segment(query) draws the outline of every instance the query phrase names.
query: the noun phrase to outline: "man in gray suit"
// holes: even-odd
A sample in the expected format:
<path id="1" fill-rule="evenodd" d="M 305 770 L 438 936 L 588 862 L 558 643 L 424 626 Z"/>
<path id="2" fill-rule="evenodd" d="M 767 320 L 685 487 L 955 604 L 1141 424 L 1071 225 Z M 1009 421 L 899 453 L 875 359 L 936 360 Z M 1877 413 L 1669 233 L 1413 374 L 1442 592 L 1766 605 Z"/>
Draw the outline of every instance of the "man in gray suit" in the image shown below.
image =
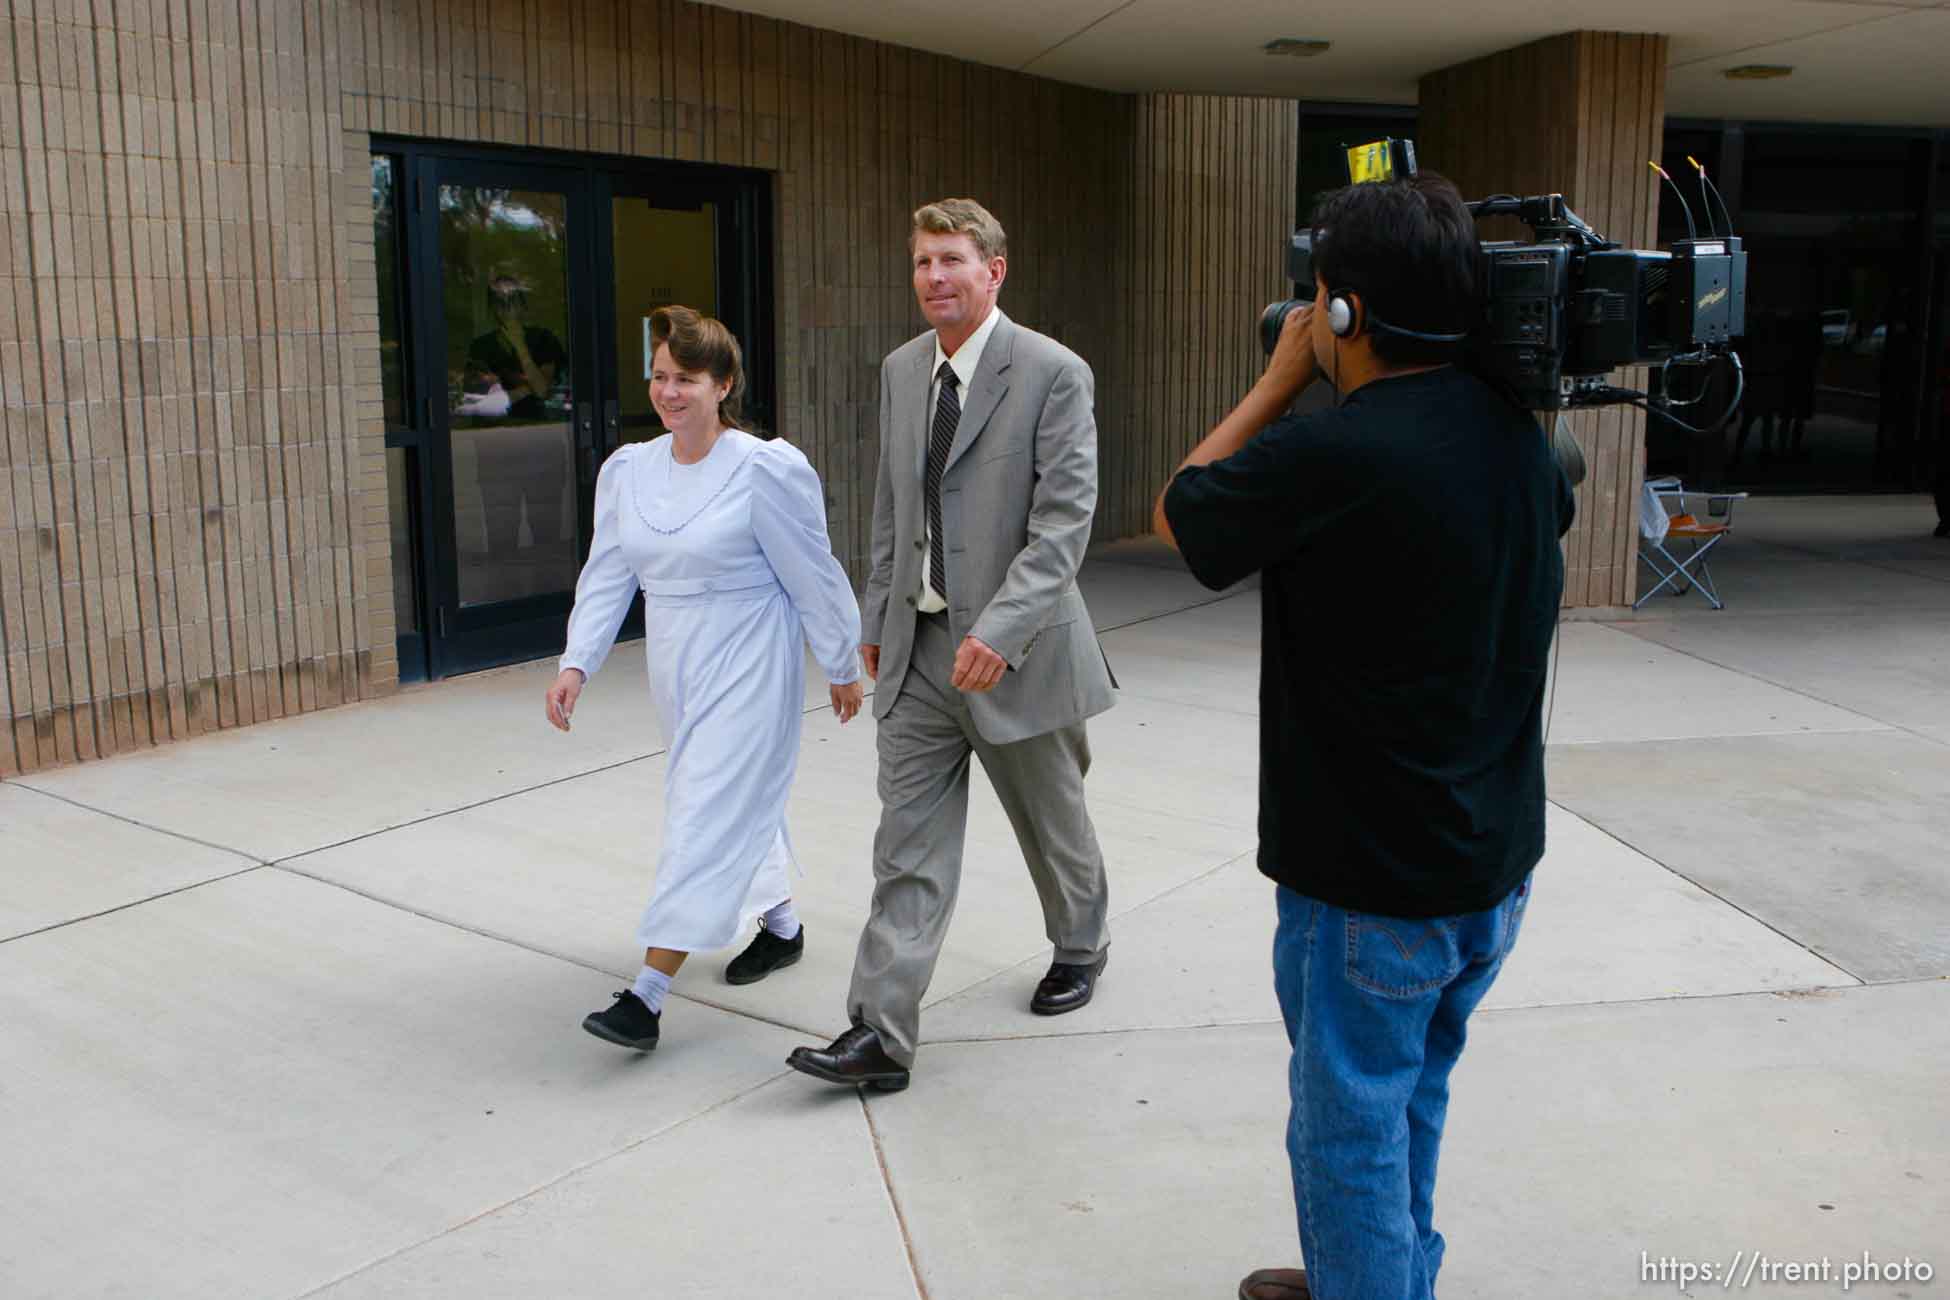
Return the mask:
<path id="1" fill-rule="evenodd" d="M 1088 1003 L 1107 955 L 1107 892 L 1103 860 L 1082 794 L 1090 759 L 1084 720 L 1111 707 L 1113 682 L 1075 581 L 1088 541 L 1098 489 L 1092 371 L 1054 340 L 1010 322 L 995 304 L 1006 274 L 1004 231 L 980 203 L 951 198 L 917 210 L 910 241 L 914 289 L 931 329 L 888 355 L 881 370 L 879 470 L 863 624 L 865 668 L 875 679 L 881 820 L 874 842 L 875 889 L 848 996 L 850 1028 L 826 1049 L 799 1048 L 788 1064 L 820 1079 L 892 1090 L 906 1088 L 919 1034 L 919 1013 L 955 903 L 963 854 L 971 754 L 979 758 L 1013 825 L 1040 899 L 1055 960 L 1032 1000 L 1031 1010 L 1048 1016 Z"/>

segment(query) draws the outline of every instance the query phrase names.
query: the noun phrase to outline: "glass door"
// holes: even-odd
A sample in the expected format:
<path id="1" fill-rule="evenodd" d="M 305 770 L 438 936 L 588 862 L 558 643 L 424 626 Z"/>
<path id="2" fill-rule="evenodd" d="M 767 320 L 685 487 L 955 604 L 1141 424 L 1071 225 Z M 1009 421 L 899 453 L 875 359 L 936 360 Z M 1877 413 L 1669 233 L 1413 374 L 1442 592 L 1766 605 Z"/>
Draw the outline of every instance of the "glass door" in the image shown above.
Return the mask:
<path id="1" fill-rule="evenodd" d="M 558 650 L 586 542 L 595 467 L 593 312 L 588 186 L 576 170 L 434 158 L 425 169 L 421 222 L 425 300 L 421 353 L 437 373 L 422 373 L 431 413 L 434 490 L 432 601 L 436 623 L 435 674 L 534 657 Z"/>

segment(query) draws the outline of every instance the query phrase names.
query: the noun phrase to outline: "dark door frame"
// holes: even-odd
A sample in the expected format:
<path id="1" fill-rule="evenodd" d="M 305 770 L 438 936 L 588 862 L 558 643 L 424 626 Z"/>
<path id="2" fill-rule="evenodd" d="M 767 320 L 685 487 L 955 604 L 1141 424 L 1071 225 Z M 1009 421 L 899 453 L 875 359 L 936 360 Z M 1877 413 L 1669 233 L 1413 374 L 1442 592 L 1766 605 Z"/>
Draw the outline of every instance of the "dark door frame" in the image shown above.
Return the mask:
<path id="1" fill-rule="evenodd" d="M 657 199 L 659 207 L 692 208 L 717 202 L 717 313 L 739 341 L 746 378 L 746 408 L 754 421 L 768 429 L 775 427 L 775 381 L 770 174 L 729 168 L 706 168 L 703 175 L 659 177 L 641 170 L 599 170 L 594 178 L 593 199 L 598 218 L 595 245 L 600 271 L 614 267 L 614 228 L 608 217 L 613 200 L 631 198 Z M 621 313 L 615 300 L 613 276 L 598 276 L 599 338 L 613 341 Z M 642 381 L 616 373 L 616 349 L 606 346 L 598 349 L 602 391 L 607 401 L 623 384 Z M 619 445 L 607 410 L 602 421 L 605 454 Z M 727 275 L 726 268 L 753 268 L 746 276 Z M 726 181 L 734 177 L 743 182 L 728 190 Z"/>
<path id="2" fill-rule="evenodd" d="M 514 162 L 429 154 L 408 167 L 414 198 L 410 240 L 413 281 L 409 291 L 409 314 L 418 347 L 424 474 L 430 503 L 422 555 L 424 586 L 433 618 L 428 636 L 430 676 L 438 677 L 519 658 L 559 620 L 565 619 L 571 601 L 560 593 L 524 597 L 471 609 L 461 603 L 453 482 L 453 423 L 444 399 L 447 350 L 444 316 L 436 309 L 444 294 L 437 191 L 446 184 L 562 193 L 570 232 L 590 230 L 592 209 L 587 181 L 578 169 L 532 160 Z M 590 486 L 581 472 L 582 452 L 593 437 L 595 327 L 588 300 L 595 272 L 591 241 L 586 235 L 568 240 L 567 284 L 570 307 L 566 324 L 575 405 L 569 416 L 577 447 L 578 555 L 586 551 Z"/>
<path id="3" fill-rule="evenodd" d="M 369 152 L 397 159 L 398 264 L 405 363 L 407 420 L 386 430 L 386 446 L 406 449 L 413 469 L 409 504 L 419 631 L 399 637 L 402 678 L 436 678 L 544 656 L 558 646 L 572 599 L 568 592 L 529 597 L 470 612 L 459 605 L 453 517 L 451 420 L 444 401 L 445 338 L 438 307 L 442 300 L 437 187 L 443 180 L 562 192 L 568 200 L 571 227 L 583 236 L 570 241 L 571 334 L 579 519 L 578 558 L 587 553 L 595 468 L 618 444 L 611 412 L 620 384 L 634 381 L 617 374 L 611 198 L 671 196 L 673 207 L 710 201 L 718 203 L 718 311 L 744 348 L 749 410 L 760 424 L 770 427 L 776 411 L 773 227 L 773 176 L 761 170 L 665 160 L 375 135 Z M 633 612 L 624 635 L 640 632 L 640 616 Z"/>

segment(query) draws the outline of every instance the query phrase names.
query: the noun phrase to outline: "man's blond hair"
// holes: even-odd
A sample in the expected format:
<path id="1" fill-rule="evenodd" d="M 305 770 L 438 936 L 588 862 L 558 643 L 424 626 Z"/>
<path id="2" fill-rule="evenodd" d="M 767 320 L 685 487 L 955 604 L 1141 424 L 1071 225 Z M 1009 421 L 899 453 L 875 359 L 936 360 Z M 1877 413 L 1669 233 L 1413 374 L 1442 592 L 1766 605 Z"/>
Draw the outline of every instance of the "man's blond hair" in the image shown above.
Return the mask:
<path id="1" fill-rule="evenodd" d="M 948 198 L 926 204 L 913 213 L 910 243 L 912 249 L 913 236 L 923 232 L 948 235 L 965 234 L 971 238 L 984 262 L 1006 256 L 1006 235 L 999 221 L 980 203 L 968 198 Z"/>

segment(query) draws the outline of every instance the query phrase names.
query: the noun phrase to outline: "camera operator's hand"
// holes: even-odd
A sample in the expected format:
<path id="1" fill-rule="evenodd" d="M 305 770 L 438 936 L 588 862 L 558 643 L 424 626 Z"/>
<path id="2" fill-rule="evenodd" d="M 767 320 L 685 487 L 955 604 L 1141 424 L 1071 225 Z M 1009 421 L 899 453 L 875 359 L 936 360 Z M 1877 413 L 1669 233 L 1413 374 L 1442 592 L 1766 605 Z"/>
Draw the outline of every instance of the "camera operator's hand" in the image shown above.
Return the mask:
<path id="1" fill-rule="evenodd" d="M 1262 430 L 1282 418 L 1304 390 L 1318 377 L 1319 367 L 1312 341 L 1315 304 L 1288 313 L 1267 367 L 1246 397 L 1197 445 L 1178 467 L 1203 466 L 1237 453 Z M 1165 491 L 1161 490 L 1153 508 L 1153 529 L 1168 544 L 1177 545 L 1165 509 Z"/>
<path id="2" fill-rule="evenodd" d="M 1276 347 L 1268 362 L 1263 381 L 1274 385 L 1276 394 L 1283 394 L 1285 404 L 1295 399 L 1318 377 L 1318 361 L 1312 345 L 1313 318 L 1317 307 L 1317 303 L 1310 303 L 1303 308 L 1289 312 L 1283 323 Z"/>

